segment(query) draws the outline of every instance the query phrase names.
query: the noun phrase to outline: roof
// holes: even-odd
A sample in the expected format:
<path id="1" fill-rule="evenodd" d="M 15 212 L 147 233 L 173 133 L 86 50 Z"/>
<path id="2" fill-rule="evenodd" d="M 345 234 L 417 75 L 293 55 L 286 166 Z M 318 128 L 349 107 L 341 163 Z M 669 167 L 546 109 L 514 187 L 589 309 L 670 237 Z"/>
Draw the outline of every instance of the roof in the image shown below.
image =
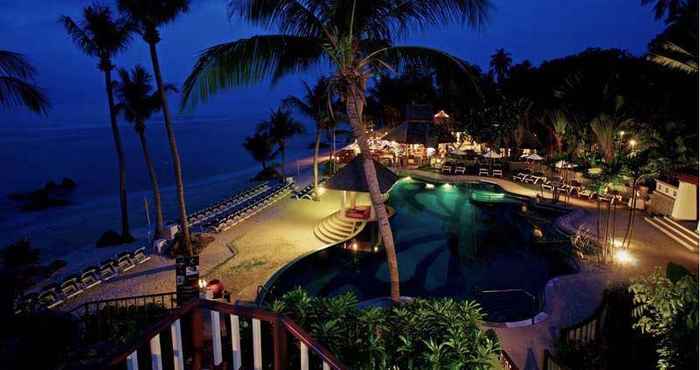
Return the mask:
<path id="1" fill-rule="evenodd" d="M 449 131 L 444 126 L 427 122 L 405 122 L 390 131 L 382 140 L 393 141 L 404 144 L 421 144 L 427 147 L 435 147 L 440 143 L 451 143 L 456 140 Z"/>
<path id="2" fill-rule="evenodd" d="M 370 192 L 365 177 L 362 156 L 358 155 L 329 179 L 327 181 L 324 186 L 329 189 L 338 190 L 360 192 Z M 372 160 L 374 164 L 379 182 L 380 192 L 387 193 L 398 179 L 398 176 L 381 164 L 374 160 Z"/>

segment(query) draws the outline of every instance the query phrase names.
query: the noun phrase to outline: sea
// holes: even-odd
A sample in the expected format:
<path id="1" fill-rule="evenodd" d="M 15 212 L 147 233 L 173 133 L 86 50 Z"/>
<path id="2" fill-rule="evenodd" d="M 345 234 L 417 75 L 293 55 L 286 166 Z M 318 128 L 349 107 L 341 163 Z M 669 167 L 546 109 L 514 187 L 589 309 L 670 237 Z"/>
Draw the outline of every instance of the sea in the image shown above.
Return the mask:
<path id="1" fill-rule="evenodd" d="M 22 238 L 29 238 L 34 246 L 40 250 L 42 261 L 57 259 L 85 248 L 95 248 L 96 239 L 107 229 L 120 230 L 117 159 L 110 127 L 106 120 L 71 126 L 53 124 L 7 127 L 0 127 L 0 165 L 3 175 L 0 184 L 0 248 Z M 173 125 L 182 162 L 188 213 L 192 213 L 251 185 L 250 180 L 262 167 L 241 147 L 245 137 L 253 133 L 255 123 L 242 123 L 235 119 L 218 117 L 178 119 Z M 126 157 L 128 203 L 131 231 L 143 244 L 149 236 L 148 220 L 155 220 L 151 187 L 138 137 L 130 125 L 122 124 L 120 130 Z M 162 122 L 154 121 L 147 125 L 146 136 L 157 173 L 166 220 L 176 221 L 177 204 L 171 158 L 165 130 Z M 72 178 L 78 185 L 68 197 L 69 205 L 31 212 L 20 211 L 18 204 L 7 196 L 14 192 L 28 192 L 41 188 L 49 181 L 59 182 L 64 178 Z M 291 140 L 287 153 L 287 174 L 296 176 L 309 169 L 295 165 L 295 160 L 311 156 L 312 129 L 308 129 L 307 133 Z"/>

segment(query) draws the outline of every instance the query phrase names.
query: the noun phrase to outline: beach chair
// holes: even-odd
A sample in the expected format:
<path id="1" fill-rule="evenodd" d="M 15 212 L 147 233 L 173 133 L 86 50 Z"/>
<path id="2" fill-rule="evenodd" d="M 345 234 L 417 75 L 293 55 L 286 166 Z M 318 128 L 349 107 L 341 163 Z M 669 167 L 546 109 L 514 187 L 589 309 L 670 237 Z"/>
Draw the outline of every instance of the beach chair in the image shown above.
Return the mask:
<path id="1" fill-rule="evenodd" d="M 44 288 L 41 292 L 38 297 L 40 305 L 49 309 L 56 307 L 64 302 L 63 298 L 60 296 L 58 288 L 55 284 L 51 284 Z"/>
<path id="2" fill-rule="evenodd" d="M 115 261 L 111 259 L 104 261 L 100 264 L 99 271 L 100 276 L 102 281 L 107 281 L 116 276 L 118 272 L 115 266 Z"/>
<path id="3" fill-rule="evenodd" d="M 503 177 L 503 173 L 501 168 L 494 168 L 492 172 L 492 176 L 497 177 Z"/>
<path id="4" fill-rule="evenodd" d="M 90 267 L 83 270 L 83 271 L 80 277 L 80 282 L 84 289 L 89 289 L 102 283 L 97 267 Z"/>
<path id="5" fill-rule="evenodd" d="M 479 167 L 478 177 L 479 176 L 489 176 L 489 171 L 487 167 Z"/>
<path id="6" fill-rule="evenodd" d="M 462 166 L 456 166 L 455 169 L 454 174 L 457 175 L 464 175 L 466 171 L 466 168 Z"/>
<path id="7" fill-rule="evenodd" d="M 136 264 L 141 264 L 146 262 L 152 258 L 146 254 L 146 249 L 145 247 L 141 247 L 137 249 L 136 249 L 133 254 L 133 259 Z"/>
<path id="8" fill-rule="evenodd" d="M 14 306 L 14 310 L 15 314 L 28 313 L 34 312 L 37 308 L 38 304 L 38 293 L 29 293 L 17 299 Z"/>
<path id="9" fill-rule="evenodd" d="M 553 189 L 559 185 L 549 180 L 545 180 L 547 181 L 544 181 L 540 184 L 543 190 L 553 191 Z"/>
<path id="10" fill-rule="evenodd" d="M 68 299 L 75 297 L 83 292 L 82 286 L 79 283 L 79 279 L 75 276 L 71 276 L 66 279 L 61 283 L 60 287 L 62 292 L 64 296 Z"/>
<path id="11" fill-rule="evenodd" d="M 450 174 L 452 171 L 452 166 L 447 165 L 443 165 L 441 168 L 441 173 L 444 174 Z"/>
<path id="12" fill-rule="evenodd" d="M 134 268 L 136 266 L 135 265 L 133 261 L 133 256 L 128 252 L 123 252 L 118 255 L 116 259 L 117 263 L 117 266 L 120 272 L 124 273 Z"/>
<path id="13" fill-rule="evenodd" d="M 523 172 L 518 172 L 516 175 L 512 176 L 513 181 L 525 182 L 525 180 L 529 177 L 529 173 Z"/>
<path id="14" fill-rule="evenodd" d="M 545 182 L 547 181 L 547 177 L 541 172 L 536 172 L 528 179 L 527 183 L 537 184 L 540 182 Z"/>

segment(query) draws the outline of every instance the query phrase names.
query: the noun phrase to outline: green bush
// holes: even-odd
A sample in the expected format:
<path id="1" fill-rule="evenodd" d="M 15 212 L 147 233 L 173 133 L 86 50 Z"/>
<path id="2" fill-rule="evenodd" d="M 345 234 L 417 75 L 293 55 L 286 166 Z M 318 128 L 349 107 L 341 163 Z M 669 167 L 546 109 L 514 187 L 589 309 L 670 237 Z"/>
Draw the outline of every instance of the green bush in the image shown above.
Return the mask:
<path id="1" fill-rule="evenodd" d="M 354 369 L 388 369 L 392 368 L 409 369 L 493 369 L 494 359 L 500 352 L 500 344 L 494 332 L 480 330 L 479 325 L 485 316 L 478 304 L 471 301 L 458 302 L 452 299 L 421 299 L 387 308 L 376 308 L 358 309 L 356 295 L 349 293 L 331 298 L 310 297 L 304 290 L 298 289 L 286 294 L 272 304 L 272 310 L 286 315 L 303 327 L 322 343 L 346 365 Z"/>

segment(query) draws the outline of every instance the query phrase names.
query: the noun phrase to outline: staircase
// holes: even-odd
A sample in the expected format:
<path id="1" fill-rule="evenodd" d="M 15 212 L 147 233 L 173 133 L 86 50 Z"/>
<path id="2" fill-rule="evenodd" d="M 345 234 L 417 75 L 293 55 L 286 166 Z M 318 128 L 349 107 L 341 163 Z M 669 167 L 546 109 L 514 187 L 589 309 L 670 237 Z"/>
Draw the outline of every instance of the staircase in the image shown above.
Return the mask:
<path id="1" fill-rule="evenodd" d="M 684 247 L 693 252 L 698 252 L 698 233 L 683 226 L 667 216 L 661 217 L 645 217 L 645 221 Z"/>
<path id="2" fill-rule="evenodd" d="M 341 211 L 338 211 L 325 218 L 315 226 L 314 231 L 314 235 L 320 240 L 327 245 L 334 245 L 351 239 L 361 232 L 367 223 L 363 221 L 353 221 L 341 218 Z"/>

